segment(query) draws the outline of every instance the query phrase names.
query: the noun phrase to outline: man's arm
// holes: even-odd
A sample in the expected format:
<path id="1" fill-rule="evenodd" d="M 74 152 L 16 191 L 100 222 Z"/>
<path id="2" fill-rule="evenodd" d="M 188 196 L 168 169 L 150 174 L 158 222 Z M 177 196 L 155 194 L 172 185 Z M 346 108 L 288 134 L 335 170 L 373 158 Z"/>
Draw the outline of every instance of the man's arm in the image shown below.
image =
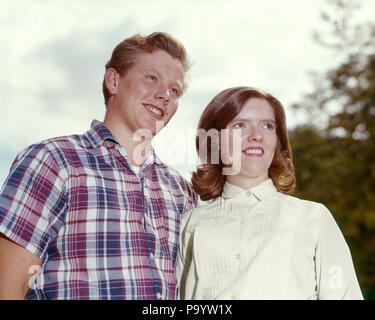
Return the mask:
<path id="1" fill-rule="evenodd" d="M 0 233 L 0 300 L 23 300 L 25 297 L 29 288 L 29 280 L 35 273 L 35 269 L 31 274 L 29 270 L 32 265 L 40 266 L 43 261 L 24 248 L 18 245 Z"/>

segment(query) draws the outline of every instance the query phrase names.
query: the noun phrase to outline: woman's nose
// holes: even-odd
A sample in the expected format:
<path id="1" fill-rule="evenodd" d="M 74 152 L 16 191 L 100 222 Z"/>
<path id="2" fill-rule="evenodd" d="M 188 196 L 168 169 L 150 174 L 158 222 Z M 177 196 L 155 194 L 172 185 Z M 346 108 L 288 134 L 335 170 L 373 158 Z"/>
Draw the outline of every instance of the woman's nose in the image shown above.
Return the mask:
<path id="1" fill-rule="evenodd" d="M 249 143 L 251 141 L 261 141 L 262 139 L 262 134 L 260 128 L 255 127 L 251 127 L 249 130 L 247 139 L 248 139 Z"/>

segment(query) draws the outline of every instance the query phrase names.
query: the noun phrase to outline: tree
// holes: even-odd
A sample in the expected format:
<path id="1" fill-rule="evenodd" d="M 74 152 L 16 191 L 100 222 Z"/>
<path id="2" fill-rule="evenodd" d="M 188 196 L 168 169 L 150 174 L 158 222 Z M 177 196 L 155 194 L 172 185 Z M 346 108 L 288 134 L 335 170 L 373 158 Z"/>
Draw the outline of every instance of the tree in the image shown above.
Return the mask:
<path id="1" fill-rule="evenodd" d="M 321 43 L 335 50 L 351 47 L 342 64 L 315 79 L 316 87 L 314 91 L 304 97 L 303 102 L 293 105 L 296 110 L 308 112 L 311 120 L 309 125 L 301 126 L 290 132 L 291 143 L 293 148 L 297 180 L 297 196 L 324 203 L 333 213 L 350 246 L 362 290 L 366 298 L 374 300 L 375 296 L 375 141 L 375 25 L 368 24 L 343 28 L 335 32 L 329 43 L 321 36 L 314 37 Z M 313 122 L 317 115 L 325 114 L 329 120 L 323 125 Z M 348 8 L 346 1 L 329 1 L 344 8 Z"/>

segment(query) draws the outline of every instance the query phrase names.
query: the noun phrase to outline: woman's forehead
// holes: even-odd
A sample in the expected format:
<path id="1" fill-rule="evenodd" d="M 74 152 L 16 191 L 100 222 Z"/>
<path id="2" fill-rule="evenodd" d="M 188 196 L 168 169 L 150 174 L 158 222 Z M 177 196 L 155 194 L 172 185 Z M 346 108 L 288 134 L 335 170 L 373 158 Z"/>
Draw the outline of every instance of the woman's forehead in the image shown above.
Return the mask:
<path id="1" fill-rule="evenodd" d="M 240 112 L 234 119 L 234 120 L 243 119 L 265 119 L 275 121 L 275 116 L 273 108 L 269 102 L 265 99 L 261 98 L 251 98 L 244 104 Z"/>

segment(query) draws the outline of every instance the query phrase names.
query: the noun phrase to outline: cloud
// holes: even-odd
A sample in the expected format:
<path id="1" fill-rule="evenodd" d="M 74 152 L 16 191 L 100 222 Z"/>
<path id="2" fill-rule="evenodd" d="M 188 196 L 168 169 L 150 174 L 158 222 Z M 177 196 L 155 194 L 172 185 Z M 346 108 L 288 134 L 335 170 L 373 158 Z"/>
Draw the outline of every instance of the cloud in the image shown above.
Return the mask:
<path id="1" fill-rule="evenodd" d="M 29 144 L 50 137 L 87 131 L 92 118 L 103 119 L 105 110 L 101 89 L 104 66 L 115 46 L 125 38 L 136 33 L 147 34 L 157 30 L 169 32 L 184 43 L 194 65 L 190 73 L 189 89 L 181 100 L 178 112 L 165 130 L 169 131 L 196 128 L 201 113 L 212 97 L 225 88 L 240 85 L 249 85 L 261 88 L 272 93 L 285 104 L 289 124 L 293 125 L 301 121 L 292 112 L 288 112 L 289 105 L 297 100 L 312 87 L 307 71 L 324 70 L 335 62 L 335 57 L 312 41 L 312 30 L 321 24 L 319 13 L 326 0 L 306 2 L 295 0 L 279 1 L 275 0 L 261 1 L 236 0 L 232 1 L 192 1 L 188 0 L 172 1 L 93 1 L 88 5 L 87 1 L 22 1 L 18 0 L 5 3 L 0 14 L 0 30 L 2 59 L 0 84 L 2 102 L 0 122 L 0 147 L 5 154 L 14 155 Z M 0 178 L 9 169 L 0 163 Z M 155 143 L 162 152 L 163 141 L 156 138 Z M 194 150 L 194 142 L 188 142 L 186 148 Z"/>

